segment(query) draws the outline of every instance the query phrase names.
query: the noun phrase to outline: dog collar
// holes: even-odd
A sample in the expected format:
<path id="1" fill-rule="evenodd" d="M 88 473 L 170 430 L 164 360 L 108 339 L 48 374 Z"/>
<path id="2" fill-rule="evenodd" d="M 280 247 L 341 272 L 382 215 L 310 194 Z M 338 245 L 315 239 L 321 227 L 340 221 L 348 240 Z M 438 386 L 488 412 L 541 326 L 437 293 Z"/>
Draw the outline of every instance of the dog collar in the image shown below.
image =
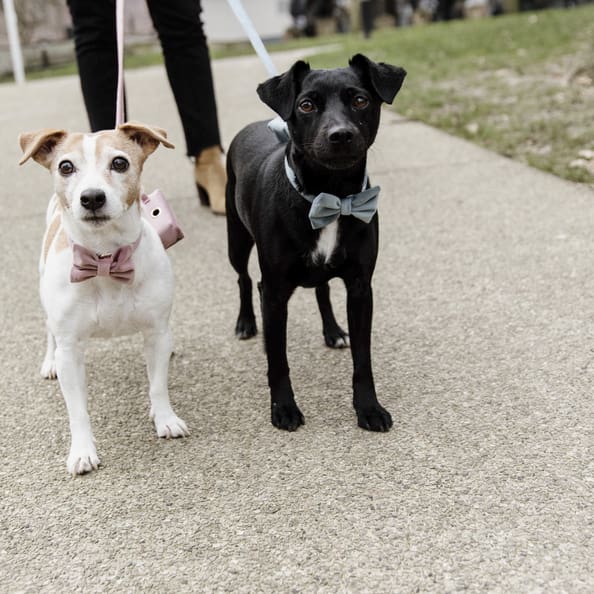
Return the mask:
<path id="1" fill-rule="evenodd" d="M 339 216 L 354 216 L 367 224 L 371 221 L 377 210 L 380 187 L 376 186 L 366 189 L 368 182 L 367 172 L 365 173 L 361 191 L 342 198 L 332 194 L 323 192 L 316 195 L 305 193 L 285 155 L 284 165 L 287 177 L 292 187 L 305 199 L 312 204 L 308 214 L 312 229 L 320 229 L 337 220 Z"/>
<path id="2" fill-rule="evenodd" d="M 70 279 L 73 283 L 81 282 L 98 276 L 105 277 L 109 277 L 122 282 L 128 282 L 132 280 L 134 275 L 134 265 L 132 260 L 132 256 L 140 242 L 142 233 L 135 242 L 131 244 L 122 246 L 112 253 L 99 254 L 69 240 L 72 247 L 73 257 Z"/>
<path id="3" fill-rule="evenodd" d="M 277 117 L 269 121 L 267 125 L 270 130 L 274 133 L 278 141 L 285 144 L 290 140 L 290 135 L 287 123 L 279 115 Z"/>

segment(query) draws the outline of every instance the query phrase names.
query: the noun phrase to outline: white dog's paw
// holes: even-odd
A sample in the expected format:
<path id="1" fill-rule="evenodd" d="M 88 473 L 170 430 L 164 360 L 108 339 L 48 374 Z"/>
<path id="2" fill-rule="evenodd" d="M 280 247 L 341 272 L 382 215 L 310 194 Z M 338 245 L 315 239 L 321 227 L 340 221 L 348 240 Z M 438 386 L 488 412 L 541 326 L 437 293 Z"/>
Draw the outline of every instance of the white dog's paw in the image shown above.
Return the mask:
<path id="1" fill-rule="evenodd" d="M 43 362 L 40 371 L 41 376 L 45 379 L 49 379 L 54 380 L 57 378 L 57 373 L 56 366 L 54 358 L 46 358 Z"/>
<path id="2" fill-rule="evenodd" d="M 67 461 L 67 471 L 74 476 L 87 473 L 97 469 L 100 463 L 94 445 L 91 444 L 85 447 L 72 447 Z"/>
<path id="3" fill-rule="evenodd" d="M 155 415 L 151 410 L 151 418 L 153 419 L 158 436 L 167 439 L 172 438 L 185 437 L 190 435 L 189 431 L 185 422 L 181 419 L 172 411 L 166 414 Z"/>

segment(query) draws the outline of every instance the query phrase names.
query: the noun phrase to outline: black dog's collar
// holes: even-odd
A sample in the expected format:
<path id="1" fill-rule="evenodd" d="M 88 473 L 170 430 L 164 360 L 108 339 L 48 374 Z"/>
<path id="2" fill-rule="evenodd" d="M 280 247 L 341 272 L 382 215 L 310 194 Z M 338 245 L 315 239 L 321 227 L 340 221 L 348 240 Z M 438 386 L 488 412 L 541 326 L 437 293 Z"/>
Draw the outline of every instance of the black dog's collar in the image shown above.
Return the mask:
<path id="1" fill-rule="evenodd" d="M 287 123 L 279 115 L 277 117 L 269 121 L 267 125 L 270 130 L 275 134 L 279 142 L 286 144 L 290 139 L 290 135 Z"/>
<path id="2" fill-rule="evenodd" d="M 304 198 L 311 203 L 317 197 L 313 194 L 310 194 L 305 192 L 294 171 L 289 164 L 287 156 L 285 156 L 284 163 L 285 171 L 288 179 L 292 187 Z M 362 186 L 361 191 L 362 192 L 366 190 L 368 183 L 368 176 L 367 172 L 365 172 Z"/>
<path id="3" fill-rule="evenodd" d="M 316 196 L 304 192 L 293 170 L 290 166 L 287 157 L 285 156 L 284 164 L 287 177 L 293 188 L 306 200 L 311 203 L 308 217 L 313 229 L 320 229 L 335 221 L 341 216 L 352 216 L 369 225 L 377 211 L 378 197 L 380 189 L 378 185 L 367 189 L 368 181 L 367 173 L 365 173 L 361 192 L 341 198 L 335 195 L 323 192 Z"/>

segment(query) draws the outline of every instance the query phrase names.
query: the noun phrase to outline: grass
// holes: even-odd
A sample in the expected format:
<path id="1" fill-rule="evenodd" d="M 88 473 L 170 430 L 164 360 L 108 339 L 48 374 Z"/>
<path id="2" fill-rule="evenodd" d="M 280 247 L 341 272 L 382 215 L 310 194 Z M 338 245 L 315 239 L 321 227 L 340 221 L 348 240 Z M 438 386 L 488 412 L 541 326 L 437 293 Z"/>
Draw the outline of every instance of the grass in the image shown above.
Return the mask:
<path id="1" fill-rule="evenodd" d="M 338 35 L 269 45 L 271 51 L 331 43 L 335 47 L 308 59 L 313 67 L 344 66 L 346 57 L 361 51 L 373 59 L 403 66 L 409 73 L 393 108 L 410 119 L 419 120 L 477 143 L 487 148 L 570 180 L 594 185 L 594 159 L 579 158 L 582 151 L 594 151 L 594 3 L 576 8 L 504 15 L 499 17 L 377 30 L 368 40 L 358 34 Z M 126 55 L 126 68 L 134 68 L 163 62 L 160 50 L 154 45 L 135 49 Z M 250 53 L 251 49 L 246 43 L 228 46 L 213 46 L 210 51 L 214 59 Z M 73 64 L 27 74 L 29 78 L 76 74 L 76 65 Z"/>

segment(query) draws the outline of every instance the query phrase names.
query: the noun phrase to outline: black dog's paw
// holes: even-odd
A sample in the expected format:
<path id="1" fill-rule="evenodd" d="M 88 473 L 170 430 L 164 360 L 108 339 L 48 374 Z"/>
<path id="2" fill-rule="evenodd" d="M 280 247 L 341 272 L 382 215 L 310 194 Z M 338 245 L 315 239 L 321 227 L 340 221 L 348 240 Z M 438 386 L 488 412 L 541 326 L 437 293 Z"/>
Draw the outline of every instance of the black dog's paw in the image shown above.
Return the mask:
<path id="1" fill-rule="evenodd" d="M 254 318 L 245 318 L 239 317 L 236 324 L 235 330 L 235 334 L 238 339 L 243 340 L 251 338 L 257 334 L 257 329 L 256 322 Z"/>
<path id="2" fill-rule="evenodd" d="M 277 428 L 289 431 L 295 431 L 300 426 L 304 424 L 304 419 L 303 415 L 295 403 L 287 404 L 272 403 L 271 410 L 271 422 Z"/>
<path id="3" fill-rule="evenodd" d="M 378 403 L 377 405 L 356 410 L 358 422 L 358 426 L 369 431 L 384 432 L 389 431 L 393 424 L 393 423 L 390 413 L 380 405 Z"/>
<path id="4" fill-rule="evenodd" d="M 337 349 L 346 348 L 350 346 L 349 335 L 345 332 L 338 326 L 335 329 L 324 331 L 324 336 L 325 342 L 328 347 Z"/>

